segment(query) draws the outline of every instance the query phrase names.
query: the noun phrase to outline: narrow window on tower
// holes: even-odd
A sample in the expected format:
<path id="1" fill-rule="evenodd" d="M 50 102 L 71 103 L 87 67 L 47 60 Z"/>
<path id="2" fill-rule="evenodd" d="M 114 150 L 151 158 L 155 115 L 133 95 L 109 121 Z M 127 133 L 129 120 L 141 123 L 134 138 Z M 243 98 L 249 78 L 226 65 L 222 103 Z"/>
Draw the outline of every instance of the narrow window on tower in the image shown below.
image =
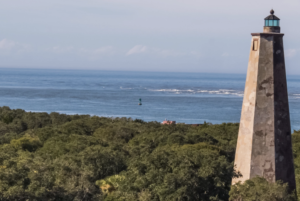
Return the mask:
<path id="1" fill-rule="evenodd" d="M 258 40 L 256 39 L 254 39 L 253 44 L 253 51 L 257 51 L 258 49 Z"/>

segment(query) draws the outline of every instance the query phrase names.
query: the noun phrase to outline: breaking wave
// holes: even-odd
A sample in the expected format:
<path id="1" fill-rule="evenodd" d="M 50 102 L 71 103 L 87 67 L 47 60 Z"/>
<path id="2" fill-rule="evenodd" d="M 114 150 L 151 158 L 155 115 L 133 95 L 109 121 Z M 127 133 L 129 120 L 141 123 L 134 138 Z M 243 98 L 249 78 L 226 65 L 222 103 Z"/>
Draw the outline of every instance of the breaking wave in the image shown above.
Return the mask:
<path id="1" fill-rule="evenodd" d="M 149 89 L 149 91 L 165 92 L 169 93 L 182 94 L 211 94 L 228 95 L 243 96 L 243 91 L 231 90 L 227 89 L 211 90 L 200 90 L 194 89 L 196 90 L 190 89 Z"/>

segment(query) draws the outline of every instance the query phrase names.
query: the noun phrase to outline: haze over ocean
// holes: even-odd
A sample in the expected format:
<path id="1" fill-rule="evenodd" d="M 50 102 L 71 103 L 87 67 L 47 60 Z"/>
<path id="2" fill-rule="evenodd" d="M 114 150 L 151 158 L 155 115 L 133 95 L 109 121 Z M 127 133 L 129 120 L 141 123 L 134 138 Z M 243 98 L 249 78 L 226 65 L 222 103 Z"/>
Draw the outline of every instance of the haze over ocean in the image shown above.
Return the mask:
<path id="1" fill-rule="evenodd" d="M 38 112 L 56 112 L 70 114 L 86 114 L 110 117 L 130 117 L 134 119 L 138 118 L 147 121 L 157 121 L 161 122 L 165 119 L 173 120 L 184 123 L 192 124 L 203 123 L 204 121 L 213 123 L 234 122 L 239 122 L 242 104 L 246 75 L 242 74 L 220 74 L 186 73 L 142 72 L 137 72 L 66 70 L 11 69 L 5 68 L 0 68 L 0 106 L 8 106 L 13 109 L 21 108 L 27 111 Z M 300 130 L 300 80 L 299 76 L 288 76 L 288 86 L 292 129 Z M 142 98 L 143 106 L 138 105 L 139 98 Z"/>

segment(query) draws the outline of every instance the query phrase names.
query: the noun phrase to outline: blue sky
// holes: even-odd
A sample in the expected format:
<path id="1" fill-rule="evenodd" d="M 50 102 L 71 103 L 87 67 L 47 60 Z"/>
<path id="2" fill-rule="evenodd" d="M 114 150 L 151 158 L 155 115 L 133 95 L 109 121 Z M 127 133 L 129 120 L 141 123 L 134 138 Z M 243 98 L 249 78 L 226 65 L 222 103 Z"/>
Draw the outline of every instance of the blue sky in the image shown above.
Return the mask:
<path id="1" fill-rule="evenodd" d="M 288 74 L 300 74 L 300 17 L 299 13 L 300 5 L 300 0 L 175 0 L 41 0 L 0 0 L 0 67 L 13 68 L 90 69 L 106 70 L 186 72 L 233 73 L 246 73 L 250 48 L 251 32 L 262 32 L 264 20 L 272 7 L 275 11 L 275 15 L 281 18 L 281 30 L 285 35 L 284 40 L 287 70 Z"/>

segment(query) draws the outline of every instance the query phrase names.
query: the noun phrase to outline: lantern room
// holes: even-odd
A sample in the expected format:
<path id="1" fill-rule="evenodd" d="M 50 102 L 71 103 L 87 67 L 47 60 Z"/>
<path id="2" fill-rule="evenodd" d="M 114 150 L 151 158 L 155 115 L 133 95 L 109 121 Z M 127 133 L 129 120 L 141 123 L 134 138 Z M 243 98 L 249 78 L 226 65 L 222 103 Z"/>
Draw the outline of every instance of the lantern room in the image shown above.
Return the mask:
<path id="1" fill-rule="evenodd" d="M 271 15 L 269 15 L 269 16 L 265 18 L 265 26 L 268 27 L 279 27 L 280 25 L 280 19 L 276 16 L 274 15 L 274 11 L 273 9 L 270 11 Z"/>

